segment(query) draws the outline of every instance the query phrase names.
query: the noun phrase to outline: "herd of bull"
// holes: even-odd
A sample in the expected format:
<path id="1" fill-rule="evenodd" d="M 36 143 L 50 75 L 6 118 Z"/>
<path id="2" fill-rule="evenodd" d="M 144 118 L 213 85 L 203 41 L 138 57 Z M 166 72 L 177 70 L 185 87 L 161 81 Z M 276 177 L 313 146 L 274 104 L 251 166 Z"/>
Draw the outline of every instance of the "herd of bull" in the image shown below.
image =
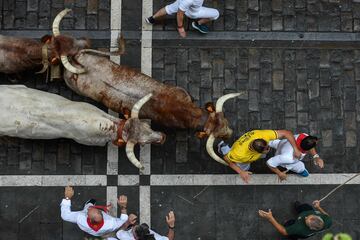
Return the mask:
<path id="1" fill-rule="evenodd" d="M 119 65 L 111 61 L 108 56 L 112 54 L 90 49 L 90 44 L 88 40 L 74 38 L 60 34 L 59 27 L 62 18 L 71 10 L 65 9 L 56 16 L 53 23 L 52 36 L 43 37 L 41 42 L 31 39 L 10 37 L 0 35 L 0 72 L 8 74 L 14 74 L 24 71 L 40 69 L 42 73 L 50 66 L 60 64 L 64 67 L 63 78 L 68 87 L 80 95 L 88 97 L 103 104 L 108 108 L 124 115 L 126 119 L 120 119 L 106 113 L 91 104 L 71 101 L 55 94 L 28 88 L 22 85 L 0 85 L 0 135 L 23 138 L 40 139 L 69 138 L 81 144 L 103 146 L 109 142 L 119 146 L 126 145 L 126 153 L 130 161 L 141 170 L 143 167 L 134 154 L 134 145 L 139 144 L 157 143 L 162 144 L 165 140 L 165 134 L 153 131 L 147 122 L 138 118 L 149 119 L 164 126 L 174 128 L 182 128 L 201 129 L 196 135 L 201 138 L 208 137 L 206 148 L 211 158 L 223 164 L 227 164 L 212 150 L 215 138 L 228 138 L 233 134 L 222 111 L 224 102 L 241 94 L 237 93 L 227 94 L 218 99 L 215 105 L 209 104 L 203 109 L 193 103 L 190 96 L 184 89 L 174 86 L 164 84 L 134 69 Z"/>

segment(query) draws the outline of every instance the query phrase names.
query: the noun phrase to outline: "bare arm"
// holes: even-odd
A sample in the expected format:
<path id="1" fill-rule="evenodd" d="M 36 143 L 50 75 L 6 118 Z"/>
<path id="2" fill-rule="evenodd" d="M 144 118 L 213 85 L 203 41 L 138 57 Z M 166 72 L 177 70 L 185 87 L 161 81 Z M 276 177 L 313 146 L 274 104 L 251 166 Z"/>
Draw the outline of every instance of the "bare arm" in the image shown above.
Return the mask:
<path id="1" fill-rule="evenodd" d="M 168 225 L 169 228 L 167 236 L 169 240 L 174 240 L 175 236 L 175 230 L 174 232 L 175 224 L 175 215 L 173 211 L 170 211 L 166 217 L 166 221 Z"/>
<path id="2" fill-rule="evenodd" d="M 286 172 L 287 171 L 283 172 L 276 167 L 272 167 L 268 165 L 269 169 L 273 172 L 278 175 L 280 181 L 286 180 L 287 177 Z"/>
<path id="3" fill-rule="evenodd" d="M 320 201 L 319 200 L 315 200 L 313 203 L 314 207 L 318 210 L 323 214 L 330 216 L 325 210 L 321 208 L 320 203 Z"/>
<path id="4" fill-rule="evenodd" d="M 229 167 L 233 169 L 236 173 L 240 174 L 245 171 L 242 170 L 242 169 L 233 162 L 229 160 L 226 156 L 224 156 L 224 160 L 229 164 Z"/>
<path id="5" fill-rule="evenodd" d="M 277 222 L 277 220 L 273 217 L 267 220 L 276 228 L 278 232 L 284 236 L 287 236 L 288 235 L 284 226 Z"/>
<path id="6" fill-rule="evenodd" d="M 178 31 L 181 37 L 186 37 L 186 33 L 184 28 L 183 26 L 184 16 L 185 12 L 180 10 L 178 10 L 177 15 L 177 23 Z"/>
<path id="7" fill-rule="evenodd" d="M 313 148 L 309 150 L 310 155 L 312 156 L 314 160 L 314 164 L 320 167 L 321 168 L 325 167 L 324 166 L 324 162 L 317 153 L 316 149 L 314 148 Z M 317 157 L 314 157 L 315 156 Z"/>
<path id="8" fill-rule="evenodd" d="M 120 208 L 121 212 L 121 214 L 127 214 L 127 196 L 123 195 L 119 196 L 119 197 L 117 202 Z"/>
<path id="9" fill-rule="evenodd" d="M 251 172 L 242 170 L 240 167 L 230 160 L 225 156 L 224 155 L 224 160 L 228 163 L 230 168 L 231 168 L 240 175 L 240 176 L 245 183 L 249 183 L 250 177 Z"/>
<path id="10" fill-rule="evenodd" d="M 277 221 L 273 216 L 271 211 L 270 208 L 268 212 L 261 210 L 258 211 L 260 217 L 267 219 L 277 230 L 278 232 L 284 236 L 288 236 L 288 235 L 284 226 L 277 222 Z"/>
<path id="11" fill-rule="evenodd" d="M 292 132 L 287 130 L 276 130 L 276 132 L 278 136 L 279 139 L 283 139 L 286 138 L 292 146 L 294 150 L 294 155 L 296 158 L 300 158 L 302 153 L 301 152 L 298 148 L 296 144 L 296 141 L 294 137 Z"/>

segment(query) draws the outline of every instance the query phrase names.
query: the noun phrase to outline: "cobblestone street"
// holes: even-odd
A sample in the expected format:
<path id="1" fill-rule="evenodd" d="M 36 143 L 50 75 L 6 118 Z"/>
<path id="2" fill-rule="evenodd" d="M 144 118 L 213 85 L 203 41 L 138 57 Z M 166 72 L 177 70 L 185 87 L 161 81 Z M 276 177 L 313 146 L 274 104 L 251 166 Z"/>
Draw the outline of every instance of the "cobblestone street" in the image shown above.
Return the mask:
<path id="1" fill-rule="evenodd" d="M 317 150 L 325 162 L 325 169 L 319 169 L 310 158 L 304 162 L 311 175 L 305 179 L 290 173 L 287 181 L 279 183 L 262 159 L 251 165 L 252 177 L 249 185 L 244 184 L 233 170 L 212 160 L 206 151 L 206 139 L 200 140 L 195 137 L 195 130 L 177 130 L 151 123 L 153 129 L 167 133 L 166 142 L 162 145 L 135 146 L 135 153 L 146 168 L 142 173 L 129 162 L 124 149 L 109 144 L 103 147 L 83 145 L 69 139 L 40 140 L 0 137 L 0 239 L 61 240 L 84 239 L 84 233 L 74 224 L 61 220 L 59 205 L 63 197 L 63 187 L 69 184 L 75 187 L 75 195 L 72 201 L 72 210 L 81 210 L 85 201 L 93 197 L 101 204 L 114 203 L 113 214 L 121 214 L 116 207 L 116 197 L 125 193 L 129 200 L 128 212 L 137 214 L 141 223 L 146 222 L 159 233 L 165 234 L 167 230 L 165 216 L 172 209 L 176 215 L 176 239 L 183 240 L 268 240 L 283 239 L 270 224 L 258 216 L 258 209 L 271 209 L 281 224 L 292 217 L 292 203 L 297 200 L 309 203 L 324 196 L 335 187 L 360 171 L 359 155 L 360 123 L 360 0 L 205 0 L 203 5 L 218 9 L 221 17 L 210 24 L 210 33 L 202 36 L 192 28 L 190 19 L 184 19 L 188 38 L 182 39 L 178 36 L 175 16 L 165 17 L 152 27 L 143 20 L 172 0 L 0 0 L 0 35 L 34 38 L 39 41 L 45 34 L 51 34 L 52 23 L 56 15 L 65 8 L 73 9 L 61 22 L 60 31 L 77 39 L 84 37 L 90 39 L 92 48 L 105 51 L 115 50 L 118 36 L 122 33 L 126 42 L 126 53 L 120 57 L 111 57 L 112 61 L 137 69 L 161 82 L 183 88 L 188 92 L 197 106 L 204 107 L 207 102 L 214 102 L 224 94 L 238 92 L 243 94 L 238 98 L 230 100 L 224 105 L 224 114 L 234 132 L 229 144 L 248 131 L 255 129 L 287 129 L 297 133 L 305 132 L 320 138 Z M 360 179 L 356 179 L 324 201 L 322 205 L 333 218 L 333 226 L 328 232 L 348 232 L 355 240 L 360 239 L 360 218 L 356 213 L 360 211 Z M 0 85 L 24 84 L 28 87 L 60 95 L 70 100 L 89 103 L 106 112 L 107 108 L 100 103 L 79 95 L 70 89 L 61 78 L 48 82 L 46 73 L 24 72 L 16 74 L 0 74 Z M 320 234 L 310 239 L 322 239 Z"/>

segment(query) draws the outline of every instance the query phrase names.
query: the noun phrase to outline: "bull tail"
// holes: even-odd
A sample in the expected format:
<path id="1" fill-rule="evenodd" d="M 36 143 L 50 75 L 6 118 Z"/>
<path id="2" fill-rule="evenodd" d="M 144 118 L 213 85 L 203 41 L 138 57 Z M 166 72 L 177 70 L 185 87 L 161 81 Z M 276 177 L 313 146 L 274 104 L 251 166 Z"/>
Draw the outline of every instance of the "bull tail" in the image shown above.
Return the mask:
<path id="1" fill-rule="evenodd" d="M 91 53 L 102 56 L 119 56 L 124 54 L 125 52 L 125 41 L 122 34 L 121 35 L 118 39 L 118 50 L 116 51 L 111 52 L 107 52 L 91 49 L 84 49 L 80 50 L 80 53 Z"/>

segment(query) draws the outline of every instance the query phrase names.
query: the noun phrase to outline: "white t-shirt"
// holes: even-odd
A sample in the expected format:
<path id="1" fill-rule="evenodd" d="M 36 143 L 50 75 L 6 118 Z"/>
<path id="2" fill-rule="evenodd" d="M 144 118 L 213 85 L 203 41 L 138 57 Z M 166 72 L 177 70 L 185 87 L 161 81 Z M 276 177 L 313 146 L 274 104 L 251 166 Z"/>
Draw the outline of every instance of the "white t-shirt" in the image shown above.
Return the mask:
<path id="1" fill-rule="evenodd" d="M 195 14 L 199 11 L 203 4 L 204 0 L 179 0 L 179 9 L 182 11 L 187 12 L 191 14 Z"/>
<path id="2" fill-rule="evenodd" d="M 126 231 L 122 230 L 118 231 L 116 234 L 117 238 L 120 240 L 135 240 L 133 236 L 133 234 L 132 229 Z M 150 229 L 150 234 L 154 234 L 155 239 L 158 240 L 169 240 L 168 237 L 162 236 L 158 234 Z"/>

